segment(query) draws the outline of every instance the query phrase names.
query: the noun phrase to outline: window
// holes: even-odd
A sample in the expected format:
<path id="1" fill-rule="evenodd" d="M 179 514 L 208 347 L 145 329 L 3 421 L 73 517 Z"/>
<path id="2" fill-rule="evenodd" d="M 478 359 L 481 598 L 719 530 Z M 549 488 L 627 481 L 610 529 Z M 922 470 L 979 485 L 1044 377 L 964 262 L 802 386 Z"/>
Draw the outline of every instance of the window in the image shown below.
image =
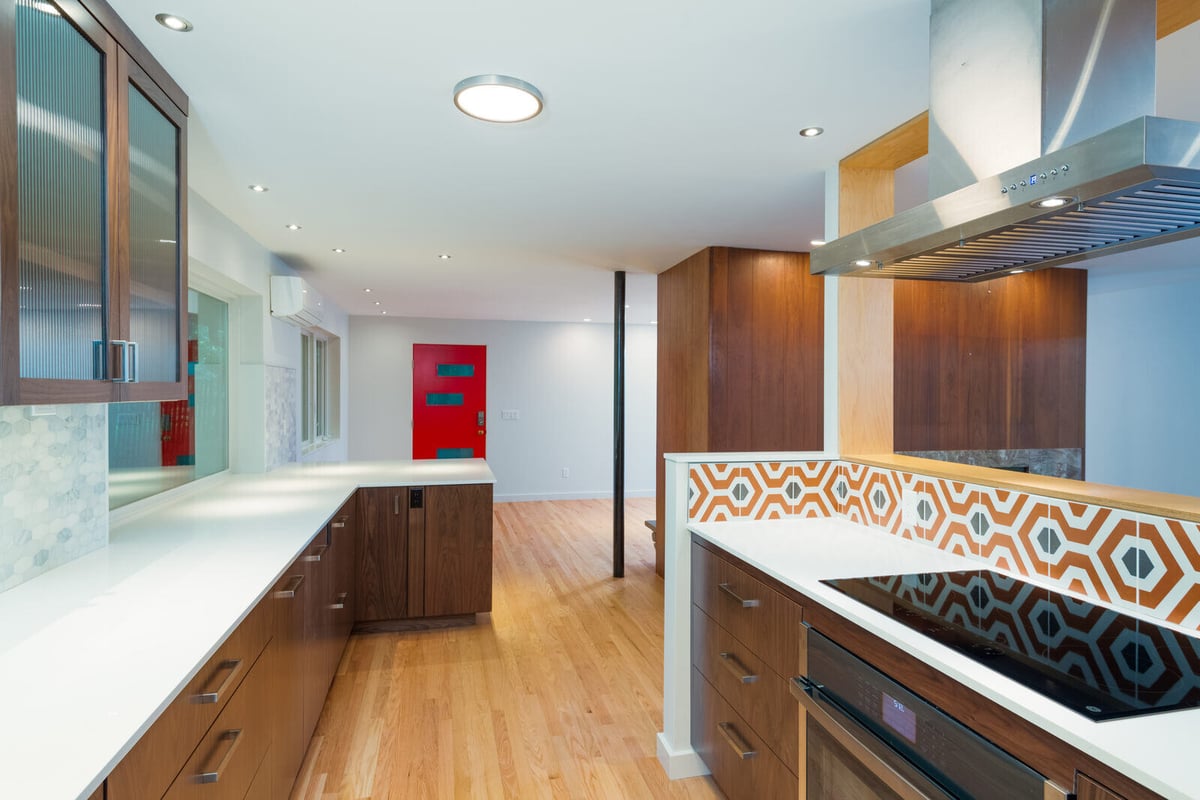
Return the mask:
<path id="1" fill-rule="evenodd" d="M 162 402 L 114 403 L 109 406 L 109 508 L 114 509 L 229 468 L 229 309 L 225 302 L 195 290 L 188 290 L 188 396 L 185 400 Z"/>
<path id="2" fill-rule="evenodd" d="M 337 437 L 339 370 L 339 339 L 322 331 L 311 329 L 302 332 L 301 351 L 301 428 L 303 447 L 311 449 Z"/>

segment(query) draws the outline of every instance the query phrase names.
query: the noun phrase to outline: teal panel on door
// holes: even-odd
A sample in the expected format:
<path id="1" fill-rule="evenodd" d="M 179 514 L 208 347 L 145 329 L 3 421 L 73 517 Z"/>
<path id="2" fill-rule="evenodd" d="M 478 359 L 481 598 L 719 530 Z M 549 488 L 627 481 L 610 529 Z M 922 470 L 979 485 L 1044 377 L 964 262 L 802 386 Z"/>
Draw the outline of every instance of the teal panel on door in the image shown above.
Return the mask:
<path id="1" fill-rule="evenodd" d="M 437 377 L 473 377 L 475 373 L 475 364 L 438 364 L 436 370 Z"/>
<path id="2" fill-rule="evenodd" d="M 464 395 L 461 393 L 426 393 L 426 404 L 429 406 L 462 406 L 464 403 Z"/>
<path id="3" fill-rule="evenodd" d="M 474 458 L 474 448 L 437 448 L 437 459 L 462 458 Z"/>

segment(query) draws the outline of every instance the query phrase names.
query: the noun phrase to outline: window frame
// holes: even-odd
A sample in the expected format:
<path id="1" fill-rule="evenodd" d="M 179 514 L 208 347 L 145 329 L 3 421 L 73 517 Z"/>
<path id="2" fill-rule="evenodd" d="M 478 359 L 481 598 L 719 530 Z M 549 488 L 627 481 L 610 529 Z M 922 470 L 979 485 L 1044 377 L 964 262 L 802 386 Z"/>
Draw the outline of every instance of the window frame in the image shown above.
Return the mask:
<path id="1" fill-rule="evenodd" d="M 321 328 L 309 327 L 301 330 L 300 365 L 300 437 L 302 454 L 308 453 L 334 442 L 339 439 L 340 337 Z"/>

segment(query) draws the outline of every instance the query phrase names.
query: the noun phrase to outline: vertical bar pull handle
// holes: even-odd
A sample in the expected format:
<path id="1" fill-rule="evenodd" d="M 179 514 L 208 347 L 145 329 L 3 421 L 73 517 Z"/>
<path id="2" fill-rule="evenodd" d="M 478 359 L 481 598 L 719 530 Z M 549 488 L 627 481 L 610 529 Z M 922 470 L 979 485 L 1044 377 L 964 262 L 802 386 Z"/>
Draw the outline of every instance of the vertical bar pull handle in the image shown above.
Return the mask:
<path id="1" fill-rule="evenodd" d="M 397 493 L 394 497 L 394 509 L 393 513 L 398 516 L 400 513 L 400 497 Z"/>
<path id="2" fill-rule="evenodd" d="M 130 372 L 129 349 L 129 342 L 126 340 L 111 340 L 110 344 L 121 349 L 119 361 L 121 365 L 121 372 L 120 376 L 111 378 L 112 382 L 125 383 L 129 382 Z"/>
<path id="3" fill-rule="evenodd" d="M 134 383 L 139 382 L 139 370 L 140 364 L 138 343 L 133 341 L 128 342 L 129 361 L 130 363 L 127 382 Z"/>

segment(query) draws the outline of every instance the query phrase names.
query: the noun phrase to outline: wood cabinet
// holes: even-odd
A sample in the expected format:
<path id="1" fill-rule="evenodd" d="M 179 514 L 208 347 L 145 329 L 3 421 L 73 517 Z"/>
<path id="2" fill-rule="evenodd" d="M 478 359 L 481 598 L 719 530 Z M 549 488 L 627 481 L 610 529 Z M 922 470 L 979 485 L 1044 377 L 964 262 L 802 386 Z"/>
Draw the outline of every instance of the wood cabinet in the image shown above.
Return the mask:
<path id="1" fill-rule="evenodd" d="M 711 770 L 715 781 L 730 798 L 796 797 L 800 788 L 800 713 L 790 693 L 787 679 L 799 671 L 802 606 L 713 550 L 695 541 L 692 547 L 692 738 L 694 747 Z"/>
<path id="2" fill-rule="evenodd" d="M 1116 793 L 1101 785 L 1082 773 L 1077 773 L 1076 800 L 1126 800 L 1123 796 Z"/>
<path id="3" fill-rule="evenodd" d="M 658 275 L 658 294 L 656 519 L 663 519 L 665 495 L 663 453 L 774 450 L 815 451 L 823 450 L 824 380 L 824 279 L 809 273 L 809 254 L 710 246 Z M 656 541 L 656 570 L 662 575 L 664 536 Z"/>
<path id="4" fill-rule="evenodd" d="M 422 486 L 359 489 L 358 599 L 356 617 L 360 623 L 437 617 L 460 616 L 491 611 L 492 587 L 492 484 Z"/>
<path id="5" fill-rule="evenodd" d="M 0 404 L 182 399 L 186 397 L 186 96 L 103 0 L 48 0 L 10 4 L 0 18 L 0 50 L 16 55 L 0 67 L 0 307 Z"/>

